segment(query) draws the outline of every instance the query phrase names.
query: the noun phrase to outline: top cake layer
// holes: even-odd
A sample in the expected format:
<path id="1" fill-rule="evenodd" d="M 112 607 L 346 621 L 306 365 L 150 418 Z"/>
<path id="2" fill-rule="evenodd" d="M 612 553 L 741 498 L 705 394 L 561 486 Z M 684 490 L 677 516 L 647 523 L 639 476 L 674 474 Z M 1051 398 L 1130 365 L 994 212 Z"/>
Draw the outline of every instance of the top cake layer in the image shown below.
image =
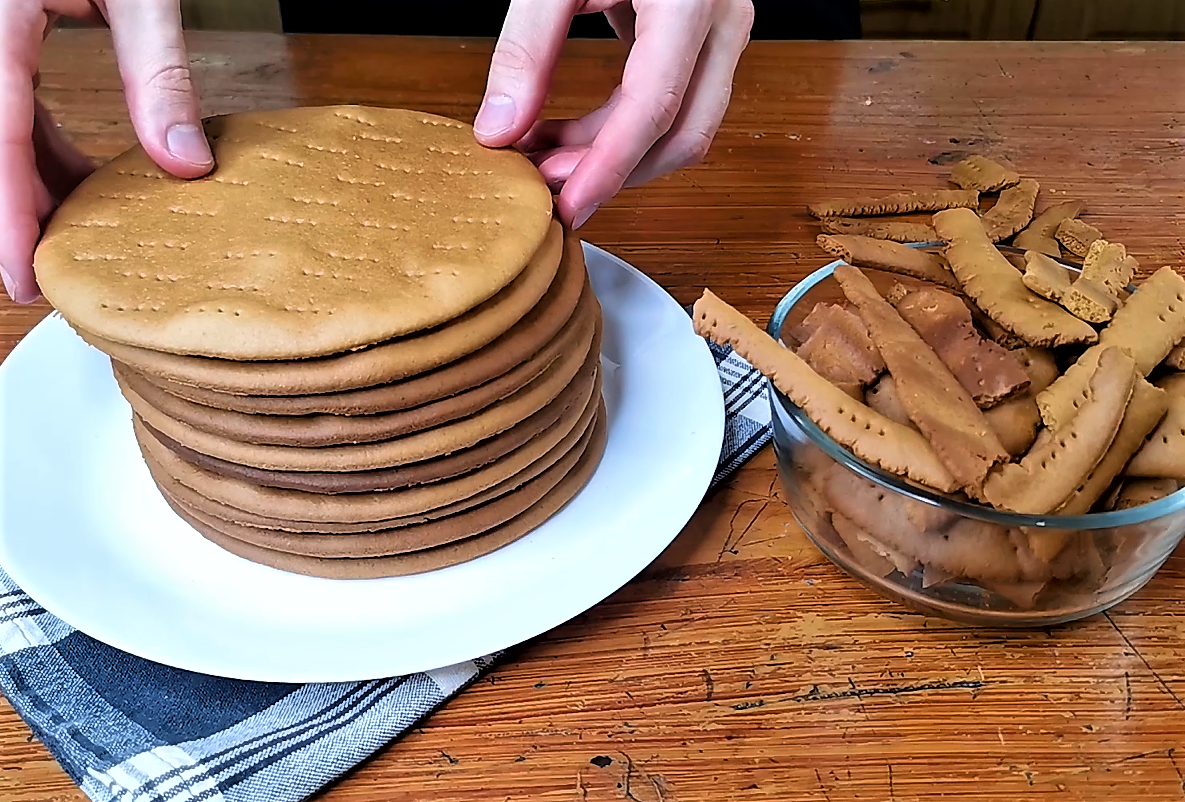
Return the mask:
<path id="1" fill-rule="evenodd" d="M 206 178 L 186 182 L 166 175 L 138 145 L 102 167 L 69 196 L 50 222 L 35 259 L 37 279 L 45 296 L 72 325 L 112 341 L 170 353 L 247 360 L 299 359 L 342 352 L 431 328 L 453 319 L 496 294 L 523 270 L 546 236 L 552 217 L 552 196 L 534 165 L 514 150 L 491 150 L 477 144 L 470 126 L 441 117 L 411 111 L 339 106 L 226 115 L 205 122 L 218 167 Z"/>

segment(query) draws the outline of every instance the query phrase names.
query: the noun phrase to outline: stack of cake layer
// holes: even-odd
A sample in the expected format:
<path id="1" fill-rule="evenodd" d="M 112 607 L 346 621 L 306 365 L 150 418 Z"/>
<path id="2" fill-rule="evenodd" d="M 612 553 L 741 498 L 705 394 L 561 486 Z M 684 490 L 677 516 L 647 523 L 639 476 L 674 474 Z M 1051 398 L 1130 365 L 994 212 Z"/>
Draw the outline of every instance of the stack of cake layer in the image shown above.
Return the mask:
<path id="1" fill-rule="evenodd" d="M 231 115 L 206 121 L 218 167 L 209 177 L 188 183 L 166 176 L 136 147 L 104 166 L 66 200 L 48 228 L 35 260 L 43 293 L 85 340 L 111 357 L 117 382 L 133 411 L 133 428 L 146 464 L 168 504 L 203 536 L 241 557 L 281 569 L 338 579 L 389 576 L 442 568 L 495 550 L 540 526 L 579 492 L 597 466 L 607 436 L 599 373 L 601 312 L 587 279 L 581 243 L 554 219 L 551 195 L 535 168 L 517 152 L 480 148 L 467 125 L 422 113 L 350 106 Z"/>

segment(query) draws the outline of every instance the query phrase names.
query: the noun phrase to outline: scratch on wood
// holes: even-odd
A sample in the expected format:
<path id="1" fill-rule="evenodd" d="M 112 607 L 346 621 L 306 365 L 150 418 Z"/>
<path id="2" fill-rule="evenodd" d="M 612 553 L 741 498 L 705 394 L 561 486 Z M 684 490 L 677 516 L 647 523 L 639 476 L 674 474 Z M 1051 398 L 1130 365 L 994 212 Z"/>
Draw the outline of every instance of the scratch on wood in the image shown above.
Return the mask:
<path id="1" fill-rule="evenodd" d="M 734 538 L 736 520 L 749 504 L 757 503 L 755 499 L 753 502 L 747 501 L 740 503 L 729 522 L 729 533 L 717 557 L 717 562 L 721 561 L 726 553 L 738 554 L 737 547 L 752 528 L 771 502 L 767 500 L 761 503 L 760 507 L 740 534 Z"/>
<path id="2" fill-rule="evenodd" d="M 1125 671 L 1124 674 L 1125 698 L 1124 720 L 1129 720 L 1132 707 L 1132 697 L 1129 672 Z"/>
<path id="3" fill-rule="evenodd" d="M 1176 748 L 1169 748 L 1167 751 L 1167 756 L 1173 769 L 1177 776 L 1183 800 L 1185 798 L 1185 774 L 1177 764 L 1175 757 Z"/>
<path id="4" fill-rule="evenodd" d="M 714 680 L 709 670 L 705 668 L 701 672 L 701 677 L 704 683 L 705 689 L 705 701 L 712 701 L 714 694 Z"/>
<path id="5" fill-rule="evenodd" d="M 998 138 L 997 132 L 991 119 L 985 112 L 983 106 L 979 100 L 973 98 L 972 101 L 977 111 L 985 124 L 984 134 L 993 138 Z"/>
<path id="6" fill-rule="evenodd" d="M 1128 637 L 1115 622 L 1109 612 L 1103 612 L 1104 617 L 1133 653 L 1149 671 L 1160 686 L 1176 703 L 1179 709 L 1185 710 L 1185 704 L 1152 666 Z"/>
<path id="7" fill-rule="evenodd" d="M 751 702 L 743 702 L 732 705 L 733 710 L 741 711 L 765 706 L 766 702 L 762 699 Z"/>
<path id="8" fill-rule="evenodd" d="M 830 798 L 828 789 L 824 782 L 817 768 L 814 772 L 819 788 L 823 793 L 826 802 L 830 802 Z"/>
<path id="9" fill-rule="evenodd" d="M 859 688 L 855 684 L 853 678 L 849 677 L 848 682 L 849 687 L 854 693 L 859 702 L 858 708 L 859 712 L 867 718 L 868 714 L 864 704 L 863 695 Z"/>
<path id="10" fill-rule="evenodd" d="M 623 794 L 625 798 L 637 802 L 645 802 L 634 795 L 632 784 L 634 779 L 635 767 L 633 759 L 629 754 L 622 752 L 626 765 L 626 771 L 623 782 Z M 652 787 L 657 798 L 656 802 L 666 802 L 662 783 L 656 778 L 649 775 L 645 772 L 639 770 L 639 773 Z"/>
<path id="11" fill-rule="evenodd" d="M 1106 764 L 1108 766 L 1116 765 L 1157 756 L 1164 755 L 1172 759 L 1172 748 L 1168 748 L 1139 753 L 1116 760 Z"/>
<path id="12" fill-rule="evenodd" d="M 927 683 L 889 688 L 854 689 L 833 693 L 824 693 L 815 685 L 808 693 L 788 698 L 790 702 L 803 703 L 853 698 L 862 699 L 875 696 L 898 695 L 950 690 L 978 690 L 987 686 L 984 682 L 965 680 L 964 681 Z"/>
<path id="13" fill-rule="evenodd" d="M 888 770 L 889 798 L 890 802 L 895 802 L 896 797 L 894 780 L 893 769 L 893 765 L 889 762 Z"/>

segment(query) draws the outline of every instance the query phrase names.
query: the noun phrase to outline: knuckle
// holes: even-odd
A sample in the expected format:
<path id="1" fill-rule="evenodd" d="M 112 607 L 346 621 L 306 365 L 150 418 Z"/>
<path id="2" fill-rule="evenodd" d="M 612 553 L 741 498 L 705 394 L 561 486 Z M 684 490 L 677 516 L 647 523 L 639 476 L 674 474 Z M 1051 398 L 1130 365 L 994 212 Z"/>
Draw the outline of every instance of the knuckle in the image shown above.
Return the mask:
<path id="1" fill-rule="evenodd" d="M 599 178 L 599 185 L 610 188 L 609 192 L 614 193 L 626 183 L 638 165 L 636 161 L 606 160 L 598 170 Z"/>
<path id="2" fill-rule="evenodd" d="M 681 166 L 688 166 L 702 162 L 708 154 L 714 138 L 711 133 L 704 131 L 695 131 L 688 134 L 685 140 L 679 147 Z"/>
<path id="3" fill-rule="evenodd" d="M 655 131 L 663 133 L 670 129 L 674 122 L 680 109 L 682 100 L 680 92 L 675 87 L 665 87 L 649 106 L 649 113 L 650 121 Z"/>
<path id="4" fill-rule="evenodd" d="M 523 75 L 533 72 L 539 62 L 530 49 L 520 42 L 513 39 L 506 39 L 498 41 L 491 59 L 491 70 L 504 74 Z"/>
<path id="5" fill-rule="evenodd" d="M 172 95 L 189 95 L 193 90 L 193 83 L 190 68 L 182 63 L 170 62 L 155 67 L 148 73 L 147 86 L 155 91 Z"/>

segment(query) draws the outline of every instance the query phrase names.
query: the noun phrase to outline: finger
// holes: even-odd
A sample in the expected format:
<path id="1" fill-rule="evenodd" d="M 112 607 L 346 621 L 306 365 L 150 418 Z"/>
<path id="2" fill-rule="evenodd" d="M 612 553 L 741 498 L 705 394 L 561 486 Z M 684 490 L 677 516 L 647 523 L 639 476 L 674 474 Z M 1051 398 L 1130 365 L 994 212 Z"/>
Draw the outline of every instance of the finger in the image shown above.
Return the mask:
<path id="1" fill-rule="evenodd" d="M 575 12 L 576 0 L 514 0 L 511 4 L 493 55 L 483 103 L 475 119 L 475 133 L 479 142 L 490 147 L 504 147 L 521 138 L 538 118 L 544 104 L 554 68 Z"/>
<path id="2" fill-rule="evenodd" d="M 534 124 L 528 132 L 516 145 L 522 151 L 528 153 L 560 147 L 591 144 L 616 106 L 620 96 L 619 86 L 604 105 L 578 119 L 565 119 L 541 120 Z"/>
<path id="3" fill-rule="evenodd" d="M 40 234 L 37 210 L 39 198 L 36 188 L 39 182 L 31 136 L 34 116 L 33 77 L 37 70 L 37 59 L 45 18 L 39 6 L 24 3 L 7 4 L 0 18 L 0 107 L 4 110 L 0 117 L 0 277 L 10 297 L 18 303 L 30 303 L 38 297 L 32 266 L 33 252 Z"/>
<path id="4" fill-rule="evenodd" d="M 107 13 L 131 117 L 137 136 L 148 154 L 161 168 L 179 177 L 194 178 L 207 174 L 213 168 L 213 158 L 201 124 L 184 41 L 178 0 L 108 0 Z"/>
<path id="5" fill-rule="evenodd" d="M 634 32 L 636 20 L 636 14 L 631 3 L 623 2 L 604 11 L 607 20 L 619 39 L 629 47 L 634 43 Z"/>
<path id="6" fill-rule="evenodd" d="M 35 113 L 32 139 L 38 171 L 55 205 L 65 198 L 94 168 L 92 161 L 75 147 L 65 135 L 49 113 L 40 102 L 35 101 Z"/>
<path id="7" fill-rule="evenodd" d="M 573 146 L 542 151 L 530 157 L 553 192 L 559 191 L 588 151 L 588 146 Z"/>
<path id="8" fill-rule="evenodd" d="M 37 216 L 39 228 L 48 220 L 58 203 L 41 177 L 37 176 L 34 181 L 33 188 L 34 209 Z"/>
<path id="9" fill-rule="evenodd" d="M 628 57 L 623 76 L 620 99 L 597 135 L 590 150 L 565 185 L 558 204 L 562 218 L 576 228 L 583 224 L 600 205 L 616 194 L 652 145 L 669 130 L 676 117 L 693 71 L 696 59 L 708 34 L 711 21 L 709 7 L 701 3 L 673 3 L 668 1 L 643 4 L 638 0 L 637 40 Z"/>
<path id="10" fill-rule="evenodd" d="M 751 5 L 734 5 L 734 10 L 709 34 L 678 116 L 670 131 L 657 142 L 642 160 L 626 182 L 626 186 L 638 186 L 658 177 L 701 161 L 706 155 L 728 108 L 737 64 L 748 42 L 753 19 Z"/>

